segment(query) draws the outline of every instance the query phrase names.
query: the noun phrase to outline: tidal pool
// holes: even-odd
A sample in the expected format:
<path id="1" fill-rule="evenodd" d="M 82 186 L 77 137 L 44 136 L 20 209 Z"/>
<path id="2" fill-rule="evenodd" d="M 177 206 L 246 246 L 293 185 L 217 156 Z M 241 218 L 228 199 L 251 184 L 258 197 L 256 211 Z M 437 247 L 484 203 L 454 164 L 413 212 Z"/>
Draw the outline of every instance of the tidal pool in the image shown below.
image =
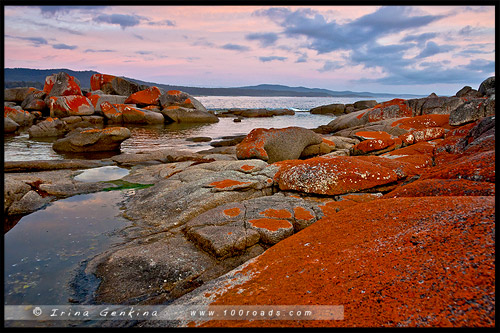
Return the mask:
<path id="1" fill-rule="evenodd" d="M 62 305 L 82 302 L 80 291 L 73 289 L 72 284 L 81 272 L 87 260 L 123 241 L 120 231 L 131 225 L 131 221 L 125 219 L 120 216 L 120 204 L 133 190 L 126 191 L 113 191 L 79 195 L 56 201 L 43 209 L 23 217 L 17 224 L 4 235 L 4 305 Z M 97 281 L 87 281 L 89 288 L 97 287 Z"/>
<path id="2" fill-rule="evenodd" d="M 116 180 L 128 175 L 130 171 L 127 169 L 121 168 L 117 166 L 105 166 L 103 167 L 93 168 L 84 170 L 83 172 L 74 177 L 74 179 L 83 182 L 88 182 L 109 181 Z"/>

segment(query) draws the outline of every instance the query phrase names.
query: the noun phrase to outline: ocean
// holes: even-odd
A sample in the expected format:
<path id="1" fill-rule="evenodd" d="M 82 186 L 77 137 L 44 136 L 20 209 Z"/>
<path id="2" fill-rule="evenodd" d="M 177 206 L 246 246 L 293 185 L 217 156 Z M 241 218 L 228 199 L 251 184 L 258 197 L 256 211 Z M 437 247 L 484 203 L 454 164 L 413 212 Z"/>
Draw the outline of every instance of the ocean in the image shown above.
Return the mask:
<path id="1" fill-rule="evenodd" d="M 253 128 L 282 128 L 292 126 L 297 126 L 312 129 L 329 123 L 336 116 L 310 114 L 308 110 L 318 106 L 337 103 L 349 104 L 362 99 L 347 97 L 338 98 L 322 97 L 276 97 L 220 96 L 200 96 L 196 98 L 209 110 L 219 110 L 235 108 L 246 109 L 260 108 L 273 109 L 291 109 L 295 111 L 295 116 L 280 116 L 260 118 L 244 118 L 240 123 L 235 123 L 232 118 L 220 118 L 219 123 L 209 124 L 172 124 L 149 126 L 136 125 L 128 126 L 132 133 L 131 137 L 123 142 L 121 146 L 121 152 L 126 153 L 165 148 L 195 152 L 211 148 L 210 142 L 194 143 L 185 139 L 201 136 L 212 138 L 212 142 L 219 140 L 225 136 L 230 136 L 248 134 Z M 113 156 L 109 154 L 75 155 L 61 155 L 52 150 L 52 145 L 56 138 L 30 139 L 27 132 L 14 136 L 4 136 L 4 161 L 37 160 L 49 160 L 69 158 L 75 158 L 98 159 Z M 381 102 L 387 100 L 382 98 L 376 101 Z"/>

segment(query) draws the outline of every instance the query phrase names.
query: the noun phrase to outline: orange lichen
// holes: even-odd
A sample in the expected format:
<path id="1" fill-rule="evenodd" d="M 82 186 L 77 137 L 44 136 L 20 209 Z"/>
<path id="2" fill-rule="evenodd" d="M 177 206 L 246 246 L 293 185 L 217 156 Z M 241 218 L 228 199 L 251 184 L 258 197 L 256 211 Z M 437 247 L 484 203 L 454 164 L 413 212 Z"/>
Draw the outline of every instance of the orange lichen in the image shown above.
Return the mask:
<path id="1" fill-rule="evenodd" d="M 124 103 L 127 104 L 151 105 L 155 105 L 159 104 L 159 98 L 161 94 L 161 92 L 159 88 L 155 86 L 149 88 L 132 94 L 126 99 Z"/>
<path id="2" fill-rule="evenodd" d="M 352 147 L 353 151 L 357 152 L 366 153 L 383 149 L 395 144 L 395 140 L 389 138 L 387 139 L 370 139 L 362 141 L 356 145 Z"/>
<path id="3" fill-rule="evenodd" d="M 415 117 L 400 119 L 397 120 L 392 123 L 392 127 L 398 126 L 404 129 L 422 129 L 430 127 L 447 127 L 449 123 L 449 114 L 430 114 L 426 115 L 416 116 Z"/>
<path id="4" fill-rule="evenodd" d="M 225 180 L 213 182 L 208 185 L 213 186 L 216 188 L 221 189 L 222 189 L 234 186 L 248 184 L 251 182 L 243 182 L 230 179 L 225 179 Z"/>
<path id="5" fill-rule="evenodd" d="M 102 74 L 93 74 L 90 80 L 91 90 L 100 90 L 104 84 L 109 83 L 116 77 L 112 75 Z"/>
<path id="6" fill-rule="evenodd" d="M 448 196 L 495 196 L 495 184 L 488 182 L 477 182 L 464 179 L 425 179 L 423 180 L 419 180 L 398 188 L 385 195 L 384 198 L 407 197 Z"/>
<path id="7" fill-rule="evenodd" d="M 280 210 L 270 208 L 258 214 L 264 215 L 267 217 L 284 219 L 291 218 L 292 216 L 291 212 L 285 209 L 278 209 Z"/>
<path id="8" fill-rule="evenodd" d="M 232 208 L 226 209 L 222 212 L 226 215 L 231 217 L 235 217 L 239 215 L 241 212 L 240 208 L 236 207 Z"/>
<path id="9" fill-rule="evenodd" d="M 375 159 L 367 160 L 362 158 L 362 156 L 350 156 L 328 157 L 321 156 L 303 160 L 291 160 L 279 162 L 273 164 L 280 168 L 276 174 L 275 179 L 278 183 L 281 190 L 296 190 L 308 193 L 312 193 L 330 195 L 335 195 L 358 191 L 380 185 L 390 183 L 399 179 L 394 171 L 382 165 L 384 164 L 393 166 L 388 159 L 371 156 Z"/>
<path id="10" fill-rule="evenodd" d="M 166 109 L 170 110 L 179 109 L 179 106 L 173 105 L 169 106 L 167 106 Z"/>
<path id="11" fill-rule="evenodd" d="M 280 229 L 281 228 L 289 228 L 292 226 L 290 222 L 286 220 L 275 219 L 271 218 L 260 218 L 262 219 L 257 219 L 249 220 L 248 222 L 253 226 L 257 228 L 268 229 L 266 230 L 272 231 L 276 231 Z"/>
<path id="12" fill-rule="evenodd" d="M 378 104 L 368 111 L 368 118 L 369 122 L 374 122 L 379 121 L 384 119 L 395 118 L 408 117 L 412 117 L 413 111 L 409 108 L 404 99 L 394 99 L 389 101 Z M 393 106 L 397 106 L 398 110 L 394 110 Z"/>
<path id="13" fill-rule="evenodd" d="M 167 93 L 167 94 L 172 95 L 177 95 L 181 94 L 181 91 L 177 90 L 169 90 Z"/>
<path id="14" fill-rule="evenodd" d="M 273 246 L 240 271 L 241 276 L 251 276 L 247 281 L 228 288 L 215 296 L 210 305 L 344 305 L 344 320 L 215 320 L 204 322 L 201 326 L 308 327 L 320 326 L 325 327 L 443 327 L 495 327 L 495 321 L 495 231 L 495 202 L 493 196 L 485 197 L 433 197 L 384 199 L 361 204 L 329 216 Z"/>
<path id="15" fill-rule="evenodd" d="M 405 143 L 409 145 L 420 142 L 427 141 L 435 140 L 435 139 L 443 137 L 445 133 L 445 129 L 440 127 L 430 127 L 416 130 L 412 130 L 406 133 L 399 136 L 400 139 Z"/>
<path id="16" fill-rule="evenodd" d="M 389 134 L 389 133 L 382 131 L 359 131 L 355 133 L 355 135 L 366 139 L 373 139 L 388 140 L 392 139 L 392 135 Z"/>
<path id="17" fill-rule="evenodd" d="M 302 207 L 299 206 L 294 208 L 294 213 L 295 219 L 309 221 L 315 218 L 315 216 L 311 214 L 312 213 L 308 210 Z"/>
<path id="18" fill-rule="evenodd" d="M 248 165 L 246 164 L 240 167 L 240 168 L 245 171 L 249 171 L 255 168 L 256 167 L 252 165 Z"/>

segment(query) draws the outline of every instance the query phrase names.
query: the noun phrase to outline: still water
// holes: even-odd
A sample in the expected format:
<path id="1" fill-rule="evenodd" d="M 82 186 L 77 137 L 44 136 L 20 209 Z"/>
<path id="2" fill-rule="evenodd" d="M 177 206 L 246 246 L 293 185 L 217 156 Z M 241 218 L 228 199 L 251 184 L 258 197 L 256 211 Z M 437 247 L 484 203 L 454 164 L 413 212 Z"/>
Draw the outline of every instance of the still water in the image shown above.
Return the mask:
<path id="1" fill-rule="evenodd" d="M 29 304 L 36 305 L 59 304 L 68 304 L 70 300 L 78 297 L 71 286 L 73 280 L 83 268 L 81 264 L 90 258 L 100 253 L 121 241 L 120 230 L 129 226 L 131 222 L 119 216 L 120 212 L 118 203 L 125 199 L 129 191 L 108 191 L 74 196 L 66 199 L 55 201 L 45 208 L 23 217 L 15 226 L 4 235 L 4 304 Z"/>

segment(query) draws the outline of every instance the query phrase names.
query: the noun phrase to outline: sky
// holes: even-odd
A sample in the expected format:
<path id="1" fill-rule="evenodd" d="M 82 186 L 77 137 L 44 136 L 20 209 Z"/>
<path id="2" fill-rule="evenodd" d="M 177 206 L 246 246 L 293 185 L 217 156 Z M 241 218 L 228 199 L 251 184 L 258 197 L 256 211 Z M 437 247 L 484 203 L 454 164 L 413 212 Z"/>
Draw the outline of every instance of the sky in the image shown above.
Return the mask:
<path id="1" fill-rule="evenodd" d="M 40 69 L 65 68 L 76 70 L 94 70 L 101 73 L 133 78 L 149 82 L 200 87 L 233 87 L 263 84 L 276 84 L 342 90 L 416 94 L 428 95 L 433 92 L 439 95 L 452 96 L 465 85 L 477 89 L 482 81 L 495 74 L 495 6 L 178 6 L 4 6 L 4 68 L 24 67 Z"/>

